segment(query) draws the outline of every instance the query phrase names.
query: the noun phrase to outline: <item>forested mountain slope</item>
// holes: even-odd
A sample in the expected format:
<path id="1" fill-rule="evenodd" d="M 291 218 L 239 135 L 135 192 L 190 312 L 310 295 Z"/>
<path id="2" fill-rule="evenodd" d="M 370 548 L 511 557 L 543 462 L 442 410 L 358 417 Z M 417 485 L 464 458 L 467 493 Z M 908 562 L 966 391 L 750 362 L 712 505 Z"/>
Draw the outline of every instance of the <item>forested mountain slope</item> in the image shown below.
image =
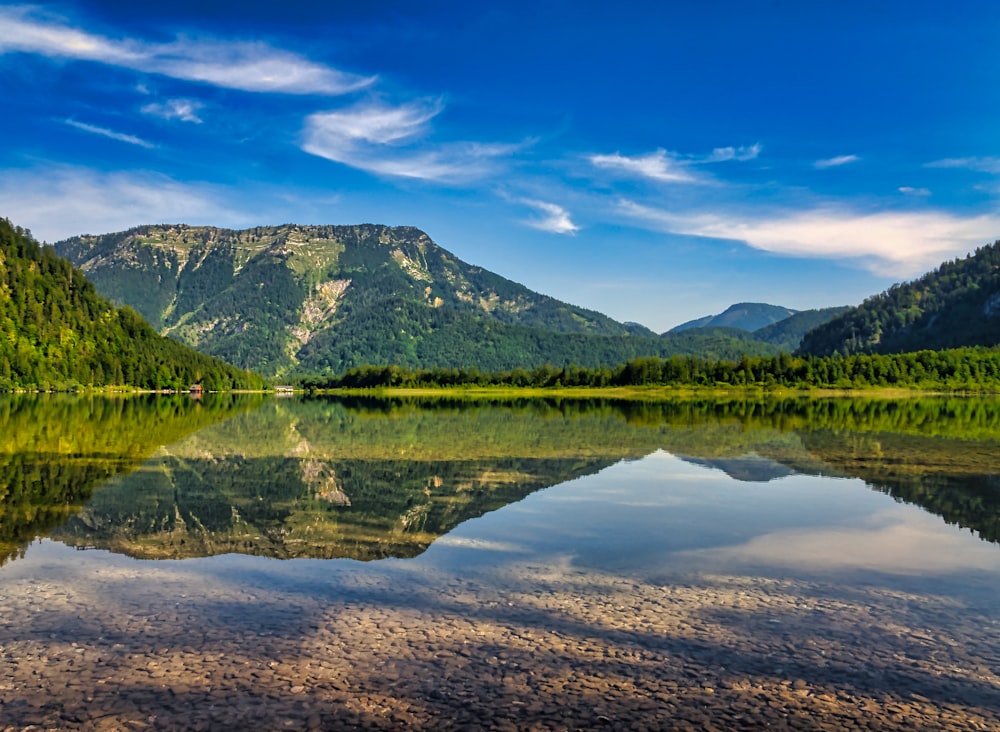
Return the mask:
<path id="1" fill-rule="evenodd" d="M 991 346 L 1000 344 L 1000 241 L 978 249 L 967 257 L 944 263 L 937 269 L 911 282 L 896 285 L 808 333 L 800 346 L 800 353 L 818 355 L 865 353 L 896 353 L 929 349 L 941 349 L 968 346 Z"/>
<path id="2" fill-rule="evenodd" d="M 99 294 L 82 273 L 48 247 L 40 246 L 29 233 L 0 218 L 0 391 L 21 388 L 69 388 L 81 385 L 129 385 L 147 388 L 186 388 L 194 382 L 211 389 L 249 388 L 262 386 L 260 378 L 188 348 L 175 341 L 160 336 L 131 308 L 118 308 Z"/>
<path id="3" fill-rule="evenodd" d="M 412 367 L 473 367 L 490 370 L 551 364 L 611 365 L 639 356 L 694 353 L 737 358 L 741 353 L 766 354 L 776 350 L 768 344 L 716 334 L 660 339 L 639 325 L 619 323 L 597 312 L 564 303 L 456 258 L 416 228 L 374 225 L 262 227 L 240 231 L 209 227 L 144 226 L 115 234 L 76 237 L 56 244 L 56 249 L 83 268 L 102 293 L 139 311 L 164 334 L 230 362 L 271 375 L 292 373 L 336 373 L 365 364 L 393 364 Z"/>
<path id="4" fill-rule="evenodd" d="M 771 344 L 786 352 L 794 352 L 800 345 L 803 339 L 808 332 L 831 320 L 838 315 L 849 309 L 845 306 L 806 310 L 797 312 L 789 317 L 753 331 L 752 338 Z"/>

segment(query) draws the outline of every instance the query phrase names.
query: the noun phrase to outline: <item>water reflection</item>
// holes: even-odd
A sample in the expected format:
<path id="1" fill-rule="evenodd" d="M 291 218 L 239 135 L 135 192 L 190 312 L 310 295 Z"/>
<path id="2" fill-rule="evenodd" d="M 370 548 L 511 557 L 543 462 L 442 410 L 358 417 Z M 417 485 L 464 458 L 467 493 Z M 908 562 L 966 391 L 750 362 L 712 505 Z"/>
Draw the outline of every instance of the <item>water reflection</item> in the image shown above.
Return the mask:
<path id="1" fill-rule="evenodd" d="M 861 478 L 875 489 L 928 510 L 993 542 L 1000 540 L 1000 406 L 994 401 L 964 399 L 864 400 L 680 401 L 659 403 L 554 401 L 516 401 L 497 404 L 441 400 L 209 400 L 200 404 L 187 399 L 55 399 L 26 397 L 0 401 L 0 415 L 7 437 L 0 449 L 6 491 L 0 505 L 0 539 L 5 556 L 17 556 L 33 537 L 47 535 L 77 548 L 103 548 L 141 558 L 183 558 L 236 552 L 261 556 L 373 559 L 416 556 L 461 523 L 520 500 L 538 490 L 663 450 L 697 466 L 721 471 L 739 482 L 783 481 L 796 474 Z"/>
<path id="2" fill-rule="evenodd" d="M 20 395 L 0 397 L 0 564 L 22 555 L 27 544 L 38 536 L 45 536 L 78 512 L 97 488 L 113 477 L 137 469 L 161 444 L 173 442 L 229 415 L 257 406 L 260 398 L 211 395 L 198 402 L 186 396 L 156 397 L 83 398 L 45 395 Z"/>
<path id="3" fill-rule="evenodd" d="M 974 527 L 990 540 L 998 503 L 989 491 L 1000 459 L 995 403 L 958 400 L 887 402 L 677 402 L 668 404 L 266 401 L 258 409 L 229 408 L 207 416 L 178 406 L 174 417 L 103 421 L 101 431 L 15 424 L 32 434 L 31 443 L 8 440 L 5 461 L 45 444 L 38 453 L 53 463 L 43 475 L 64 524 L 0 570 L 0 703 L 5 724 L 46 729 L 995 729 L 1000 722 L 1000 621 L 997 618 L 1000 550 L 946 524 L 940 518 Z M 126 456 L 104 473 L 82 478 L 73 465 L 102 465 L 117 449 Z M 305 557 L 387 558 L 372 562 L 310 560 Z M 15 493 L 41 504 L 22 478 Z M 184 561 L 135 561 L 132 557 L 184 558 Z M 105 547 L 114 551 L 75 551 L 73 547 Z"/>

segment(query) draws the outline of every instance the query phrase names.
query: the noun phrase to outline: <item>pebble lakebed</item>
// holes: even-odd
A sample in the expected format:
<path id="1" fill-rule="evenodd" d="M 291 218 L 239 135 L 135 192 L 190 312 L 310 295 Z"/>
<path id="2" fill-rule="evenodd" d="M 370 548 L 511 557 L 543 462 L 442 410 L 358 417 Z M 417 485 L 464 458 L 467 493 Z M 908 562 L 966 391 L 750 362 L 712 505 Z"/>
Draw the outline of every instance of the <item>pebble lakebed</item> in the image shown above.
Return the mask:
<path id="1" fill-rule="evenodd" d="M 167 574 L 154 584 L 131 585 L 139 570 L 127 566 L 95 572 L 90 583 L 43 582 L 26 575 L 8 583 L 0 605 L 0 730 L 439 729 L 534 730 L 618 729 L 983 730 L 1000 728 L 1000 625 L 988 606 L 957 608 L 948 597 L 887 590 L 874 584 L 845 594 L 843 586 L 822 582 L 720 575 L 677 575 L 638 579 L 576 571 L 570 567 L 525 566 L 501 576 L 443 577 L 428 585 L 420 576 L 336 572 L 327 591 L 316 592 L 301 584 L 283 587 L 196 584 Z"/>

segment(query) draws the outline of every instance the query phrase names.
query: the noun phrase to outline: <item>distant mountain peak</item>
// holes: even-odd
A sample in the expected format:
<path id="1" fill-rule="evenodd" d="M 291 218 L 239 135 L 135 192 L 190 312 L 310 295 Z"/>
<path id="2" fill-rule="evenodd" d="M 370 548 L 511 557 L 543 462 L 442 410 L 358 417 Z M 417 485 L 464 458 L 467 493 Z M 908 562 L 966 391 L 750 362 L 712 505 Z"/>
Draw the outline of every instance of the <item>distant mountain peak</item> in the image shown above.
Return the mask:
<path id="1" fill-rule="evenodd" d="M 762 303 L 741 302 L 732 305 L 720 314 L 707 316 L 686 322 L 673 328 L 668 332 L 677 332 L 697 328 L 729 327 L 752 332 L 795 315 L 798 311 L 785 307 Z"/>

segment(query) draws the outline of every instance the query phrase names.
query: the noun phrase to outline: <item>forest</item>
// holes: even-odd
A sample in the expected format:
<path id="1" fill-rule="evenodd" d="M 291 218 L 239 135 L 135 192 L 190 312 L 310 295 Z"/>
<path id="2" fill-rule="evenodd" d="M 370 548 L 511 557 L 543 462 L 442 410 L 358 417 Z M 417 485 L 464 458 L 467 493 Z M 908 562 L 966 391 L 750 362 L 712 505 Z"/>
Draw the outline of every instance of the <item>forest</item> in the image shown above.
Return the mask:
<path id="1" fill-rule="evenodd" d="M 39 246 L 29 232 L 0 217 L 0 390 L 71 391 L 89 387 L 128 386 L 147 389 L 187 389 L 194 383 L 211 390 L 258 389 L 265 385 L 261 377 L 190 349 L 180 343 L 157 334 L 132 308 L 118 307 L 100 295 L 82 273 L 48 247 Z"/>
<path id="2" fill-rule="evenodd" d="M 925 349 L 946 349 L 975 346 L 991 346 L 1000 343 L 1000 241 L 980 248 L 967 256 L 943 263 L 936 269 L 910 282 L 896 284 L 807 333 L 797 352 L 821 355 L 864 353 L 900 353 Z"/>
<path id="3" fill-rule="evenodd" d="M 979 392 L 1000 392 L 1000 349 L 977 347 L 935 351 L 928 350 L 899 354 L 856 354 L 848 356 L 794 356 L 784 353 L 774 356 L 743 356 L 738 360 L 721 360 L 694 356 L 650 357 L 632 359 L 619 366 L 598 368 L 542 366 L 530 370 L 522 369 L 482 373 L 476 369 L 409 369 L 397 366 L 369 366 L 351 369 L 338 376 L 310 376 L 299 379 L 299 385 L 306 390 L 338 389 L 413 388 L 471 386 L 538 387 L 631 387 L 635 386 L 801 388 L 852 389 L 874 387 Z"/>

